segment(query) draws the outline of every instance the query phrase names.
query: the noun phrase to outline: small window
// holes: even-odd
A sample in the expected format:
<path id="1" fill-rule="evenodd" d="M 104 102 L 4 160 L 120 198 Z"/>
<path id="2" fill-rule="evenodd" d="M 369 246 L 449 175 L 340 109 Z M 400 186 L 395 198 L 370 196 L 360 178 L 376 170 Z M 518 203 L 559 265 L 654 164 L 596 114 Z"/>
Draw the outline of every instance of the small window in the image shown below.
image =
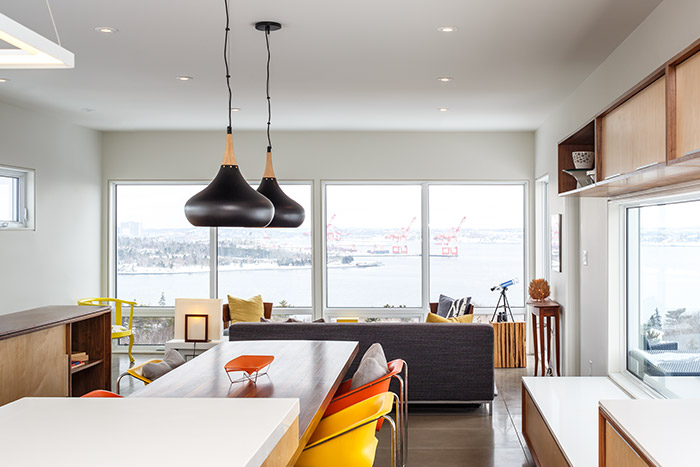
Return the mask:
<path id="1" fill-rule="evenodd" d="M 0 229 L 33 229 L 34 225 L 33 218 L 33 181 L 34 171 L 27 169 L 23 169 L 4 167 L 0 167 Z"/>

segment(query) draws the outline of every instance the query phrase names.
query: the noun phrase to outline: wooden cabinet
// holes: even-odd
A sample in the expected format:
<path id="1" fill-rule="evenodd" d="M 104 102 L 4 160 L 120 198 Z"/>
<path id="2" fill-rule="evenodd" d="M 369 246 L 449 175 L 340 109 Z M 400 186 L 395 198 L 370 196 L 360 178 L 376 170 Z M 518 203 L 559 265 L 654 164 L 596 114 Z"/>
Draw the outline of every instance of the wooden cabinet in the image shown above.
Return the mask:
<path id="1" fill-rule="evenodd" d="M 647 459 L 642 453 L 641 455 L 642 450 L 623 433 L 605 410 L 601 407 L 599 411 L 599 467 L 654 467 L 656 464 Z"/>
<path id="2" fill-rule="evenodd" d="M 680 159 L 700 151 L 700 107 L 700 53 L 697 53 L 675 66 L 675 123 L 676 127 L 675 136 L 675 149 L 670 155 L 670 159 Z"/>
<path id="3" fill-rule="evenodd" d="M 642 168 L 666 162 L 666 77 L 661 77 L 601 118 L 600 145 L 601 176 L 603 180 L 630 173 Z"/>
<path id="4" fill-rule="evenodd" d="M 55 397 L 80 396 L 94 389 L 111 389 L 111 308 L 101 306 L 56 306 L 39 308 L 0 316 L 0 406 L 27 396 Z M 77 351 L 86 351 L 91 359 L 84 365 L 78 368 L 70 368 L 70 354 Z"/>

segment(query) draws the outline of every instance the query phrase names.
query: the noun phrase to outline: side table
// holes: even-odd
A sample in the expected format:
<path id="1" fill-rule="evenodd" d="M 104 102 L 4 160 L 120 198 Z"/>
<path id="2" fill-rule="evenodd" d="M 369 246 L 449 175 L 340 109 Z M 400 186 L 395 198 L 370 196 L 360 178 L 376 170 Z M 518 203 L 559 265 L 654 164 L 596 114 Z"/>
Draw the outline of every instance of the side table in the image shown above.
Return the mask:
<path id="1" fill-rule="evenodd" d="M 535 358 L 535 367 L 534 376 L 537 376 L 539 365 L 541 363 L 541 375 L 545 376 L 547 362 L 551 362 L 551 319 L 554 318 L 555 343 L 556 349 L 555 357 L 556 361 L 556 375 L 561 377 L 560 366 L 560 304 L 552 300 L 530 300 L 527 305 L 531 307 L 533 330 L 533 339 Z M 538 333 L 541 344 L 540 348 L 538 344 Z M 547 360 L 545 362 L 545 345 L 546 347 Z M 546 329 L 546 340 L 545 337 L 545 327 Z"/>
<path id="2" fill-rule="evenodd" d="M 525 337 L 526 332 L 525 322 L 491 322 L 494 329 L 494 368 L 522 368 L 526 367 Z"/>

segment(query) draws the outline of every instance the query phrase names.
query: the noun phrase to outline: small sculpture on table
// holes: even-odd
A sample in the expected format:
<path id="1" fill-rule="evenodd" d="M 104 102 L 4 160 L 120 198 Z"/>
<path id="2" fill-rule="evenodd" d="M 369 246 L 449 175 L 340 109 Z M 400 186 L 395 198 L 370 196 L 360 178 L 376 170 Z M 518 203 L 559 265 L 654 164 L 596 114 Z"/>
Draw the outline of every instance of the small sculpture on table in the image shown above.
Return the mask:
<path id="1" fill-rule="evenodd" d="M 224 367 L 227 375 L 232 384 L 235 383 L 249 381 L 256 385 L 259 376 L 263 376 L 268 374 L 269 366 L 274 360 L 274 356 L 250 355 L 242 355 L 229 361 Z M 242 378 L 235 380 L 231 379 L 230 372 L 242 371 L 244 375 Z M 263 373 L 260 372 L 267 367 L 267 370 Z"/>

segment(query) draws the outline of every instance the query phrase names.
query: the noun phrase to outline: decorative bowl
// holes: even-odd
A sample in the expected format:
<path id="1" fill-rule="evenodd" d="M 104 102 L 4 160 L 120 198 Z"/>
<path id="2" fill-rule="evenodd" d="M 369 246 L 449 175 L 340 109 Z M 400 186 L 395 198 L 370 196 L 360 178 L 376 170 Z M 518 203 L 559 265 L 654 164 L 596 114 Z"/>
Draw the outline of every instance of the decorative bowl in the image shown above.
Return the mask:
<path id="1" fill-rule="evenodd" d="M 572 154 L 572 158 L 576 169 L 592 169 L 594 166 L 594 151 L 573 151 Z"/>

